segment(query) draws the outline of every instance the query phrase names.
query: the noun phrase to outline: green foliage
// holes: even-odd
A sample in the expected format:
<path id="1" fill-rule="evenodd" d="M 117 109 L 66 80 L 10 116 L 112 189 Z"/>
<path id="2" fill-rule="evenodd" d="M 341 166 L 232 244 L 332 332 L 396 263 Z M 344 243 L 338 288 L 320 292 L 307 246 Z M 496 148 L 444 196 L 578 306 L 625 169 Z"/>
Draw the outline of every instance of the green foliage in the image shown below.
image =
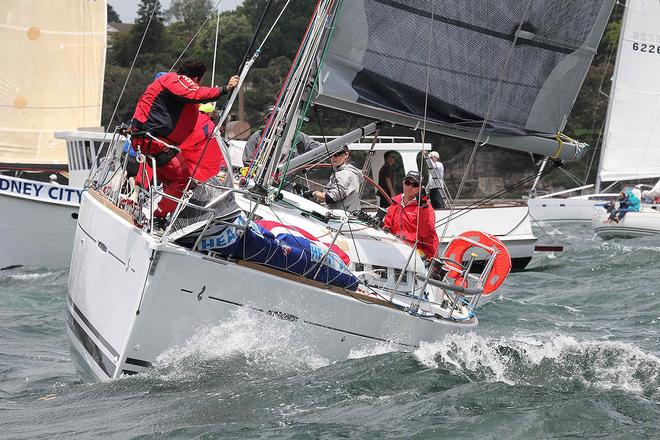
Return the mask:
<path id="1" fill-rule="evenodd" d="M 120 23 L 122 22 L 118 14 L 112 6 L 108 2 L 107 7 L 107 22 L 116 22 Z"/>
<path id="2" fill-rule="evenodd" d="M 213 7 L 211 0 L 172 0 L 170 7 L 165 13 L 165 18 L 169 21 L 174 21 L 171 27 L 180 27 L 186 31 L 190 37 L 195 33 L 204 22 L 211 11 Z"/>
<path id="3" fill-rule="evenodd" d="M 142 0 L 139 6 L 135 23 L 129 32 L 118 36 L 114 39 L 112 48 L 109 54 L 110 61 L 114 64 L 126 67 L 132 63 L 141 41 L 140 55 L 137 60 L 136 65 L 141 66 L 152 66 L 168 54 L 169 40 L 164 24 L 163 14 L 158 0 Z"/>

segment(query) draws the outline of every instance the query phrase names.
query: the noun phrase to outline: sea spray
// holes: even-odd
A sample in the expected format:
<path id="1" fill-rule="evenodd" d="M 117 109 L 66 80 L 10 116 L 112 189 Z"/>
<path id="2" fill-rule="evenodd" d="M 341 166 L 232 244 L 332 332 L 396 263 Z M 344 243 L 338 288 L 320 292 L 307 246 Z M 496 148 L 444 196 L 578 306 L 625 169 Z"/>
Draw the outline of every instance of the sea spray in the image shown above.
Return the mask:
<path id="1" fill-rule="evenodd" d="M 415 353 L 421 363 L 431 368 L 442 368 L 467 377 L 474 381 L 498 381 L 513 385 L 530 385 L 567 390 L 577 382 L 586 387 L 593 387 L 606 390 L 613 389 L 649 396 L 658 395 L 660 388 L 660 359 L 631 343 L 611 341 L 583 340 L 570 336 L 556 334 L 526 335 L 495 338 L 473 333 L 448 335 L 444 340 L 430 344 L 424 344 Z"/>

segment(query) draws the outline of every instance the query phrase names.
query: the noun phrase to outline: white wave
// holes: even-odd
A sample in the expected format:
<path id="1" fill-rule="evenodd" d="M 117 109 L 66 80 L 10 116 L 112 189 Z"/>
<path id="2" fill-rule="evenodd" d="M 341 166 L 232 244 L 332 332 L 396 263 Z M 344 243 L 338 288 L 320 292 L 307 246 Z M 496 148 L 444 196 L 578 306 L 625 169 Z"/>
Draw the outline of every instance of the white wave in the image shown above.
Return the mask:
<path id="1" fill-rule="evenodd" d="M 48 277 L 57 274 L 57 272 L 40 272 L 38 273 L 34 273 L 12 274 L 8 275 L 6 278 L 14 280 L 23 281 L 40 279 Z"/>
<path id="2" fill-rule="evenodd" d="M 184 344 L 170 348 L 156 359 L 156 365 L 159 369 L 170 366 L 177 367 L 181 364 L 185 365 L 190 362 L 205 362 L 218 359 L 226 359 L 241 356 L 249 366 L 274 371 L 304 369 L 316 369 L 329 364 L 328 360 L 316 354 L 313 348 L 300 339 L 296 325 L 246 308 L 240 308 L 235 311 L 230 319 L 219 324 L 201 329 Z"/>
<path id="3" fill-rule="evenodd" d="M 381 355 L 383 354 L 401 351 L 398 347 L 391 343 L 385 342 L 381 342 L 372 344 L 365 346 L 351 349 L 348 356 L 349 359 L 358 359 L 368 357 Z"/>
<path id="4" fill-rule="evenodd" d="M 571 336 L 561 335 L 517 336 L 500 339 L 484 337 L 475 333 L 448 335 L 444 340 L 422 346 L 414 353 L 421 362 L 430 368 L 445 368 L 449 366 L 470 377 L 475 375 L 488 381 L 499 381 L 513 385 L 535 383 L 543 380 L 548 374 L 546 386 L 557 386 L 556 379 L 566 384 L 575 379 L 587 386 L 603 389 L 617 389 L 638 394 L 649 392 L 654 395 L 659 392 L 657 384 L 660 372 L 660 359 L 631 343 L 595 340 L 580 340 Z M 543 371 L 538 370 L 543 363 Z"/>

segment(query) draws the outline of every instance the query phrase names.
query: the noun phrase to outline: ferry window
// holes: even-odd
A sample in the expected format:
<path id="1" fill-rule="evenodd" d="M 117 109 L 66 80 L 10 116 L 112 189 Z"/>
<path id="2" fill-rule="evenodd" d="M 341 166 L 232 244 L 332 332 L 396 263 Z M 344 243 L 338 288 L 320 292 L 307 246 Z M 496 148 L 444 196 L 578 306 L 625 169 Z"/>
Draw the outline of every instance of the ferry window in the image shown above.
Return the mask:
<path id="1" fill-rule="evenodd" d="M 382 279 L 387 279 L 388 275 L 387 267 L 383 266 L 378 266 L 374 265 L 373 268 L 374 271 L 378 270 L 378 276 Z"/>

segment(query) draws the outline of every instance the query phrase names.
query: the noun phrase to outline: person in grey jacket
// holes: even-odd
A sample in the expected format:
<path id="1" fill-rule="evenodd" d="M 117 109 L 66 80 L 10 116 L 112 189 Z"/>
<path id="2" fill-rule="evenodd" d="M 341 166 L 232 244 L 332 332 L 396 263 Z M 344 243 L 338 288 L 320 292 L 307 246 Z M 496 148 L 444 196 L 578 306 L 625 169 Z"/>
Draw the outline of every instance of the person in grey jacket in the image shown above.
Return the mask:
<path id="1" fill-rule="evenodd" d="M 346 145 L 341 150 L 331 156 L 330 160 L 333 170 L 329 183 L 325 186 L 323 191 L 315 191 L 311 194 L 320 203 L 325 203 L 331 209 L 342 209 L 350 213 L 361 209 L 359 197 L 359 189 L 364 179 L 361 171 L 348 162 L 349 158 L 349 151 Z"/>

